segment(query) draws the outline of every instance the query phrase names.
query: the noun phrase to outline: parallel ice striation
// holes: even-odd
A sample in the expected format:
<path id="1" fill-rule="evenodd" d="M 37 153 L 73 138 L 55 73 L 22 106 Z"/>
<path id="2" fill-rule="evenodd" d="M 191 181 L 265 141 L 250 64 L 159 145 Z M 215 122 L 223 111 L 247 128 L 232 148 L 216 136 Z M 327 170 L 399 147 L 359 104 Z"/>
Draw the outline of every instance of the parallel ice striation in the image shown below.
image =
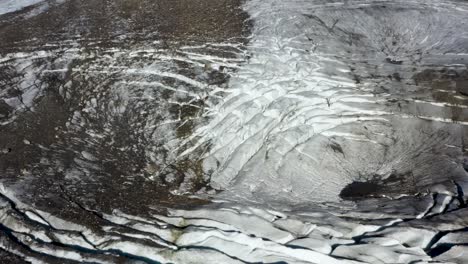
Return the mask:
<path id="1" fill-rule="evenodd" d="M 355 182 L 374 182 L 378 189 L 370 195 L 397 197 L 411 194 L 441 191 L 454 194 L 452 181 L 467 182 L 467 177 L 461 161 L 466 147 L 467 103 L 468 97 L 457 91 L 467 77 L 468 41 L 468 20 L 466 4 L 459 2 L 413 1 L 409 2 L 381 1 L 254 1 L 246 2 L 246 9 L 254 20 L 253 36 L 248 48 L 251 58 L 230 81 L 230 93 L 209 112 L 214 116 L 209 124 L 198 129 L 191 138 L 201 146 L 210 145 L 210 151 L 205 155 L 204 171 L 211 174 L 211 185 L 217 189 L 224 190 L 223 197 L 261 201 L 270 200 L 297 202 L 335 202 L 340 200 L 339 195 L 346 185 Z M 196 145 L 184 153 L 197 149 Z"/>
<path id="2" fill-rule="evenodd" d="M 150 43 L 146 46 L 101 48 L 90 45 L 82 47 L 76 40 L 59 44 L 51 41 L 47 50 L 8 53 L 0 57 L 0 86 L 0 126 L 11 127 L 25 114 L 38 115 L 45 111 L 54 112 L 54 122 L 53 133 L 63 129 L 64 142 L 59 139 L 47 150 L 53 157 L 51 161 L 42 155 L 43 163 L 53 163 L 56 171 L 63 172 L 65 179 L 75 184 L 93 180 L 100 175 L 110 173 L 111 169 L 103 169 L 103 162 L 112 163 L 123 175 L 128 168 L 128 179 L 124 179 L 126 184 L 132 184 L 132 178 L 143 176 L 148 181 L 163 183 L 169 186 L 169 191 L 180 194 L 201 189 L 205 179 L 198 160 L 204 151 L 194 152 L 192 157 L 181 159 L 178 155 L 186 146 L 181 146 L 180 142 L 190 135 L 194 124 L 201 123 L 208 117 L 201 115 L 226 93 L 225 80 L 242 61 L 240 43 L 205 43 L 201 48 L 198 43 L 181 45 L 175 42 L 170 50 L 160 42 Z M 39 139 L 29 138 L 28 145 Z M 7 146 L 0 146 L 0 150 L 5 151 Z M 42 128 L 44 134 L 50 135 Z M 125 160 L 125 164 L 117 159 Z M 49 114 L 44 118 L 49 120 Z"/>

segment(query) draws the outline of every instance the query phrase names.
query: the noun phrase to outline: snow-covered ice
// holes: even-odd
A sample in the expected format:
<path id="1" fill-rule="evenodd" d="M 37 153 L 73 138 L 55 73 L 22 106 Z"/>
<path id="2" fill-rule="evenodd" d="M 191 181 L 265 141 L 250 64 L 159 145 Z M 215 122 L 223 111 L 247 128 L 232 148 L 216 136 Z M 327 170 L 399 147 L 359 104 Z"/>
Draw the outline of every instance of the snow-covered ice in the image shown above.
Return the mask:
<path id="1" fill-rule="evenodd" d="M 0 2 L 0 15 L 17 11 L 29 6 L 34 5 L 38 3 L 45 1 L 43 0 L 3 0 L 1 1 Z"/>
<path id="2" fill-rule="evenodd" d="M 230 93 L 212 109 L 214 119 L 207 125 L 199 128 L 192 136 L 201 147 L 208 142 L 213 146 L 205 156 L 204 165 L 205 172 L 212 172 L 211 183 L 217 189 L 224 190 L 223 196 L 234 199 L 286 201 L 290 203 L 306 202 L 336 202 L 340 200 L 339 195 L 346 185 L 355 182 L 374 181 L 378 184 L 391 184 L 395 177 L 401 177 L 410 172 L 415 180 L 407 194 L 423 192 L 437 179 L 442 171 L 448 178 L 439 185 L 446 189 L 452 187 L 452 181 L 466 181 L 466 174 L 461 164 L 452 166 L 463 152 L 461 137 L 465 123 L 452 115 L 432 101 L 432 93 L 423 86 L 412 82 L 422 72 L 432 68 L 432 59 L 446 53 L 466 53 L 466 31 L 459 32 L 456 39 L 447 35 L 451 28 L 460 28 L 467 22 L 465 5 L 440 5 L 432 1 L 423 6 L 418 2 L 386 2 L 372 4 L 360 1 L 323 3 L 319 1 L 247 1 L 246 8 L 254 20 L 253 37 L 248 47 L 251 57 L 248 64 L 242 67 L 230 81 Z M 447 154 L 443 156 L 422 150 L 436 148 Z M 392 188 L 388 186 L 385 191 L 373 195 L 392 196 Z M 453 145 L 456 149 L 444 150 L 446 145 Z M 409 7 L 398 11 L 400 4 Z M 426 54 L 415 62 L 419 53 Z M 395 191 L 399 196 L 405 188 Z M 414 75 L 407 73 L 411 67 Z M 196 145 L 185 152 L 196 149 Z"/>

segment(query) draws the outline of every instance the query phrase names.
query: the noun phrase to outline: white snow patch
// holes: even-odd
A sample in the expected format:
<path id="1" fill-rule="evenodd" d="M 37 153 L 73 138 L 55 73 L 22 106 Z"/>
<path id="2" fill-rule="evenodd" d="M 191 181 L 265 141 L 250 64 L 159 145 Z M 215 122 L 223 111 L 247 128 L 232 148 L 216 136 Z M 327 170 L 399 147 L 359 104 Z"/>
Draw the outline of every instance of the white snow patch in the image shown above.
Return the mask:
<path id="1" fill-rule="evenodd" d="M 17 11 L 29 6 L 34 5 L 43 1 L 45 0 L 1 0 L 0 3 L 0 15 Z"/>

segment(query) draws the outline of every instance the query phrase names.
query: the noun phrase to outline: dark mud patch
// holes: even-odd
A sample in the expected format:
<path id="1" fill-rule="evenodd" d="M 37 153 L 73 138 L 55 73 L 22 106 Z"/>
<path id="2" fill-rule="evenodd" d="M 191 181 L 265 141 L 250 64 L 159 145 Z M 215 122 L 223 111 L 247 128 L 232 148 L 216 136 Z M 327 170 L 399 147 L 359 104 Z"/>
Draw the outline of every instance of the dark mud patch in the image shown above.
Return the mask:
<path id="1" fill-rule="evenodd" d="M 0 18 L 0 34 L 2 38 L 0 45 L 0 52 L 13 51 L 26 48 L 31 49 L 38 47 L 42 49 L 50 48 L 55 45 L 64 46 L 78 44 L 82 46 L 96 46 L 103 47 L 137 45 L 143 42 L 152 41 L 169 41 L 168 47 L 175 45 L 174 42 L 180 43 L 199 42 L 219 42 L 232 41 L 245 42 L 248 35 L 250 26 L 247 14 L 241 8 L 242 0 L 221 0 L 217 1 L 197 0 L 164 0 L 160 1 L 142 0 L 121 0 L 111 1 L 89 0 L 69 0 L 62 4 L 50 6 L 48 10 L 35 16 L 26 18 L 19 16 Z"/>
<path id="2" fill-rule="evenodd" d="M 375 195 L 376 193 L 382 189 L 382 187 L 375 183 L 369 182 L 354 182 L 349 184 L 343 189 L 342 190 L 339 195 L 342 199 L 349 200 L 361 199 Z"/>
<path id="3" fill-rule="evenodd" d="M 4 100 L 0 100 L 0 123 L 3 120 L 8 119 L 8 118 L 11 114 L 13 109 L 6 103 L 5 102 Z"/>
<path id="4" fill-rule="evenodd" d="M 468 71 L 464 68 L 460 69 L 454 68 L 442 68 L 440 69 L 427 69 L 421 72 L 415 74 L 412 78 L 416 85 L 422 85 L 427 86 L 432 89 L 434 94 L 434 98 L 443 101 L 450 102 L 454 102 L 447 93 L 458 95 L 468 96 Z"/>
<path id="5" fill-rule="evenodd" d="M 463 79 L 456 82 L 456 88 L 457 92 L 461 94 L 461 95 L 468 96 L 468 75 L 466 79 Z"/>
<path id="6" fill-rule="evenodd" d="M 446 108 L 450 109 L 451 113 L 451 117 L 453 121 L 460 121 L 464 122 L 468 121 L 468 114 L 463 106 L 468 106 L 468 71 L 465 66 L 464 68 L 449 68 L 427 69 L 412 76 L 412 78 L 416 85 L 424 86 L 431 90 L 430 91 L 433 99 L 437 102 L 446 103 Z"/>
<path id="7" fill-rule="evenodd" d="M 0 257 L 1 263 L 6 264 L 23 264 L 30 263 L 17 256 L 2 249 L 0 249 Z M 4 235 L 0 233 L 0 238 Z"/>
<path id="8" fill-rule="evenodd" d="M 402 173 L 397 173 L 395 172 L 385 178 L 379 175 L 375 175 L 370 179 L 366 181 L 355 181 L 349 184 L 342 189 L 339 195 L 341 199 L 355 201 L 370 198 L 376 198 L 389 196 L 391 197 L 406 194 L 413 194 L 417 193 L 415 178 L 412 172 Z"/>

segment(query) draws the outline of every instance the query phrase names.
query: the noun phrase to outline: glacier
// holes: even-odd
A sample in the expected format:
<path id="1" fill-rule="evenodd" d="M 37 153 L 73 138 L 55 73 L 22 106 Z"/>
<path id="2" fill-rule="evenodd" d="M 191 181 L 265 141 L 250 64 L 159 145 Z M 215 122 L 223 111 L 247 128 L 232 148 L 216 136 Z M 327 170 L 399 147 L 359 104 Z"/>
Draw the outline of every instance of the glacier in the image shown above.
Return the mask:
<path id="1" fill-rule="evenodd" d="M 464 1 L 311 0 L 178 1 L 61 1 L 30 17 L 20 2 L 0 4 L 0 44 L 0 256 L 5 263 L 437 263 L 468 263 L 468 3 Z M 26 31 L 15 29 L 24 22 Z"/>

